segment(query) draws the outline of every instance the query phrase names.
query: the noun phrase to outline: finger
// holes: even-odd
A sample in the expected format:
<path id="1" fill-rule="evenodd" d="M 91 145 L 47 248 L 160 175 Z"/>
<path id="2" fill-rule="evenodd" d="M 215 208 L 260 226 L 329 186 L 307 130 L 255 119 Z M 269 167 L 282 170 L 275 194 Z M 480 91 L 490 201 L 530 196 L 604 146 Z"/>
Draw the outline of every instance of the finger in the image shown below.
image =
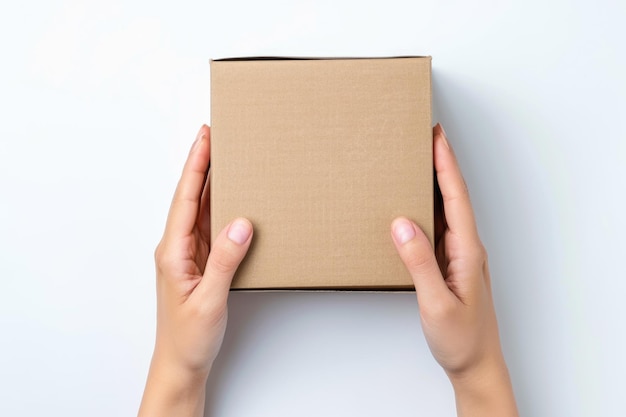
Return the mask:
<path id="1" fill-rule="evenodd" d="M 455 156 L 447 140 L 445 132 L 439 123 L 433 128 L 434 144 L 434 161 L 438 183 L 441 191 L 443 201 L 445 220 L 449 230 L 454 234 L 462 238 L 477 239 L 478 235 L 473 212 L 466 184 L 464 180 Z"/>
<path id="2" fill-rule="evenodd" d="M 429 306 L 435 303 L 444 303 L 453 301 L 452 295 L 441 273 L 432 247 L 429 240 L 420 228 L 413 222 L 403 217 L 394 219 L 391 226 L 393 240 L 400 256 L 411 276 L 414 283 L 420 308 Z"/>
<path id="3" fill-rule="evenodd" d="M 166 235 L 187 235 L 192 232 L 197 218 L 199 207 L 200 198 L 204 185 L 210 157 L 209 137 L 210 133 L 208 126 L 203 125 L 198 132 L 196 139 L 191 149 L 175 192 L 171 206 L 166 227 Z"/>
<path id="4" fill-rule="evenodd" d="M 206 297 L 211 296 L 226 301 L 233 277 L 238 267 L 248 251 L 251 242 L 253 231 L 252 225 L 247 219 L 241 218 L 236 218 L 220 232 L 212 246 L 207 262 L 203 278 L 197 288 L 200 297 Z"/>

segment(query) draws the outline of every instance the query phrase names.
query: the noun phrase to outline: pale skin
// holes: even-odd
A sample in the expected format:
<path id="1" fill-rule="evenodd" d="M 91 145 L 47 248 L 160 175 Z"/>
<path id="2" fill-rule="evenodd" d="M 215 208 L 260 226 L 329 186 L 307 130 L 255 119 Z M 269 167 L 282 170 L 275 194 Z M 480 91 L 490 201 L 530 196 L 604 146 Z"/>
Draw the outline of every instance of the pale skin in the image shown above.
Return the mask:
<path id="1" fill-rule="evenodd" d="M 391 224 L 391 237 L 415 284 L 423 330 L 432 354 L 448 376 L 454 388 L 458 417 L 488 416 L 511 417 L 518 416 L 511 382 L 501 349 L 486 252 L 479 238 L 469 195 L 455 156 L 441 126 L 437 125 L 433 130 L 434 163 L 443 204 L 436 214 L 436 250 L 416 224 L 404 217 L 396 218 Z M 233 275 L 247 251 L 253 236 L 252 224 L 244 218 L 235 219 L 222 230 L 209 252 L 209 210 L 207 173 L 210 157 L 210 129 L 203 125 L 190 152 L 172 202 L 164 234 L 155 252 L 157 275 L 157 336 L 151 365 L 139 413 L 139 417 L 178 416 L 203 416 L 206 382 L 223 340 L 227 318 L 227 300 Z"/>

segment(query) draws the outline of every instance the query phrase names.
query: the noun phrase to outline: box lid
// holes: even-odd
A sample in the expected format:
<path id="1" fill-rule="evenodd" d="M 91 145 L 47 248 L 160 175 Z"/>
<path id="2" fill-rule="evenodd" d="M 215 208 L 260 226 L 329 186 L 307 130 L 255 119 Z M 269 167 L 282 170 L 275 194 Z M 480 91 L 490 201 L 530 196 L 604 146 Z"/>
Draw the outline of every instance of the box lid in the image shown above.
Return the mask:
<path id="1" fill-rule="evenodd" d="M 310 59 L 303 58 L 255 57 L 211 60 L 211 170 L 210 179 L 212 238 L 235 217 L 246 217 L 253 223 L 255 231 L 252 244 L 233 281 L 233 289 L 413 289 L 412 281 L 395 250 L 390 234 L 390 222 L 400 214 L 412 218 L 433 240 L 433 183 L 431 109 L 431 57 L 357 58 Z"/>

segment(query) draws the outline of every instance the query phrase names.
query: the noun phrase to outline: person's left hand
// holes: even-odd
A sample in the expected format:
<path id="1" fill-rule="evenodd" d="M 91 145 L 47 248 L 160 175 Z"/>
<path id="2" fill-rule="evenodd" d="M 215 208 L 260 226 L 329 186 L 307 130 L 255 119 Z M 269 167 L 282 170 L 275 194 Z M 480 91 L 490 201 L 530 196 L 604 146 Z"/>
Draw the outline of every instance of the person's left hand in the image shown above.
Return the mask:
<path id="1" fill-rule="evenodd" d="M 208 374 L 222 344 L 227 320 L 227 300 L 233 275 L 249 248 L 252 236 L 252 225 L 248 220 L 241 218 L 235 219 L 220 232 L 210 249 L 210 235 L 208 171 L 210 156 L 210 129 L 204 124 L 198 133 L 185 165 L 173 199 L 163 237 L 154 252 L 157 272 L 157 333 L 154 353 L 139 415 L 153 416 L 164 415 L 202 415 L 204 407 L 204 391 Z"/>

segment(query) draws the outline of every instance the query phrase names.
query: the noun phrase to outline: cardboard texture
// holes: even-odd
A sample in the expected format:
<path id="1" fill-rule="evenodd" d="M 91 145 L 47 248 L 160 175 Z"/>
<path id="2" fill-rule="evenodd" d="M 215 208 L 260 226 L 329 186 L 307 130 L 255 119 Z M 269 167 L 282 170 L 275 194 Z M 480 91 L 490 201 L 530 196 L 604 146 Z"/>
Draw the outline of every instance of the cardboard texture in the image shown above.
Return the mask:
<path id="1" fill-rule="evenodd" d="M 412 281 L 395 250 L 390 233 L 390 224 L 395 217 L 403 215 L 417 222 L 433 241 L 433 182 L 431 104 L 431 57 L 402 57 L 398 58 L 327 59 L 249 58 L 211 61 L 211 162 L 210 183 L 212 240 L 235 217 L 247 217 L 254 226 L 253 243 L 233 282 L 232 289 L 355 289 L 388 290 L 413 289 Z"/>

